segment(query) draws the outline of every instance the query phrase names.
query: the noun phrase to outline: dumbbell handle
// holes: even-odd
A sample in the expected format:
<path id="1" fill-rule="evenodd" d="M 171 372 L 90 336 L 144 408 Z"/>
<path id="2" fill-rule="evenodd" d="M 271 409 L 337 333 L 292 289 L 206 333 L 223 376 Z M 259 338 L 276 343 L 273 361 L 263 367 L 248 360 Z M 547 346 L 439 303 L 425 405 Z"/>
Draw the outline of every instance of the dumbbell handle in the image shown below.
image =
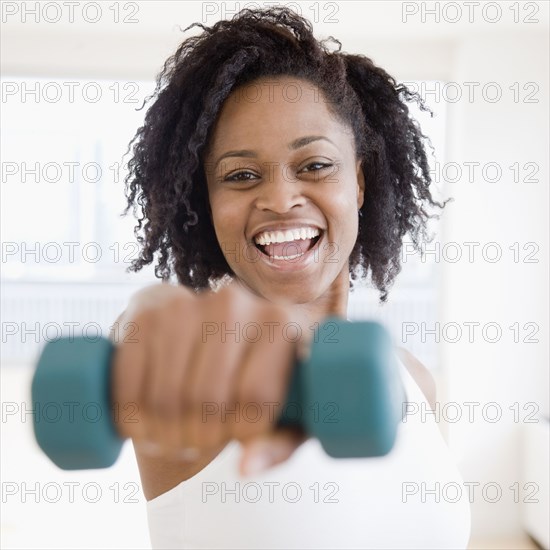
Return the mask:
<path id="1" fill-rule="evenodd" d="M 321 328 L 334 323 L 343 337 L 333 345 L 326 338 L 320 343 L 313 343 L 307 361 L 295 363 L 283 413 L 277 425 L 297 427 L 318 438 L 326 452 L 333 457 L 361 457 L 385 455 L 392 449 L 403 408 L 404 394 L 388 335 L 379 324 L 366 322 L 352 323 L 329 317 Z M 127 411 L 111 401 L 111 364 L 115 345 L 104 337 L 94 342 L 84 338 L 67 338 L 49 342 L 44 348 L 32 381 L 32 400 L 35 408 L 34 429 L 37 443 L 56 465 L 65 470 L 105 468 L 112 465 L 120 453 L 123 441 L 116 429 L 112 414 L 122 415 Z"/>

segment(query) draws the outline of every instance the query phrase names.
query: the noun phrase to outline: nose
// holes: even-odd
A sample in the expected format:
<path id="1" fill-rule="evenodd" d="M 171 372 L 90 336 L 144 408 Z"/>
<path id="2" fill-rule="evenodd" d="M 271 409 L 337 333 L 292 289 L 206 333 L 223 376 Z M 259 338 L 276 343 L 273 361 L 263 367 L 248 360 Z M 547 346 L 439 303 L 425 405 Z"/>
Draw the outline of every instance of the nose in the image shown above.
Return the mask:
<path id="1" fill-rule="evenodd" d="M 268 210 L 280 214 L 284 214 L 296 206 L 302 206 L 306 204 L 306 199 L 303 195 L 303 191 L 301 182 L 293 176 L 291 171 L 288 167 L 282 166 L 274 166 L 270 171 L 258 187 L 258 196 L 256 200 L 256 207 L 260 210 Z"/>

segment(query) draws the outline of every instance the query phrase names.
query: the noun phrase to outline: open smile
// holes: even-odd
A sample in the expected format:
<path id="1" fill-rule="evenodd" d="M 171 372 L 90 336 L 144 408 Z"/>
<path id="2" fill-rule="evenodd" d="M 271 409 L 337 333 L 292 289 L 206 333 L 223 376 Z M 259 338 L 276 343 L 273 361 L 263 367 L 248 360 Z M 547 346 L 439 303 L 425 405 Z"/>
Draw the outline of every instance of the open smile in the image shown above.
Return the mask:
<path id="1" fill-rule="evenodd" d="M 255 238 L 255 245 L 261 253 L 260 257 L 262 261 L 271 267 L 281 271 L 291 271 L 302 269 L 313 262 L 318 261 L 319 255 L 318 251 L 320 244 L 325 232 L 321 230 L 316 230 L 314 236 L 310 231 L 309 235 L 302 233 L 303 237 L 289 239 L 290 235 L 287 234 L 273 239 L 280 242 L 271 242 L 269 235 L 264 238 Z M 293 237 L 298 237 L 295 231 Z"/>

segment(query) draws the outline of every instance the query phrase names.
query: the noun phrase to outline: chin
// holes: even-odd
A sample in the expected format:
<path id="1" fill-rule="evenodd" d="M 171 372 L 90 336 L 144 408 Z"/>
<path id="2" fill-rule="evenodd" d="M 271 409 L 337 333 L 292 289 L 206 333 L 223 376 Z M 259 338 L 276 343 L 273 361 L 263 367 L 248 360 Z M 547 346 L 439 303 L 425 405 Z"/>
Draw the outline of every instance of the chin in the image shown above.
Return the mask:
<path id="1" fill-rule="evenodd" d="M 320 285 L 309 285 L 302 282 L 293 284 L 281 282 L 277 284 L 262 284 L 260 289 L 255 292 L 259 295 L 273 303 L 282 305 L 293 304 L 305 304 L 313 302 L 319 298 L 321 293 L 319 291 Z M 312 287 L 316 288 L 313 291 Z"/>

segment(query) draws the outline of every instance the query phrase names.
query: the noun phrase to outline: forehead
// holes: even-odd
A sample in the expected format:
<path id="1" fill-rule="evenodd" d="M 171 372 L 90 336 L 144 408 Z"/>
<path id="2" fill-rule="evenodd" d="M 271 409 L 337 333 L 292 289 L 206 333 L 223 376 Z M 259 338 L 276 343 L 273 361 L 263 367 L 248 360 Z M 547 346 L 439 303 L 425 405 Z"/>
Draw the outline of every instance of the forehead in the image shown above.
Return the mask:
<path id="1" fill-rule="evenodd" d="M 335 118 L 327 106 L 327 100 L 319 89 L 312 83 L 306 80 L 290 77 L 273 77 L 258 80 L 238 88 L 228 97 L 222 108 L 212 135 L 211 152 L 217 151 L 222 147 L 239 145 L 260 146 L 265 143 L 272 147 L 275 143 L 286 144 L 296 138 L 309 134 L 331 136 L 335 139 L 348 137 L 345 126 Z"/>

